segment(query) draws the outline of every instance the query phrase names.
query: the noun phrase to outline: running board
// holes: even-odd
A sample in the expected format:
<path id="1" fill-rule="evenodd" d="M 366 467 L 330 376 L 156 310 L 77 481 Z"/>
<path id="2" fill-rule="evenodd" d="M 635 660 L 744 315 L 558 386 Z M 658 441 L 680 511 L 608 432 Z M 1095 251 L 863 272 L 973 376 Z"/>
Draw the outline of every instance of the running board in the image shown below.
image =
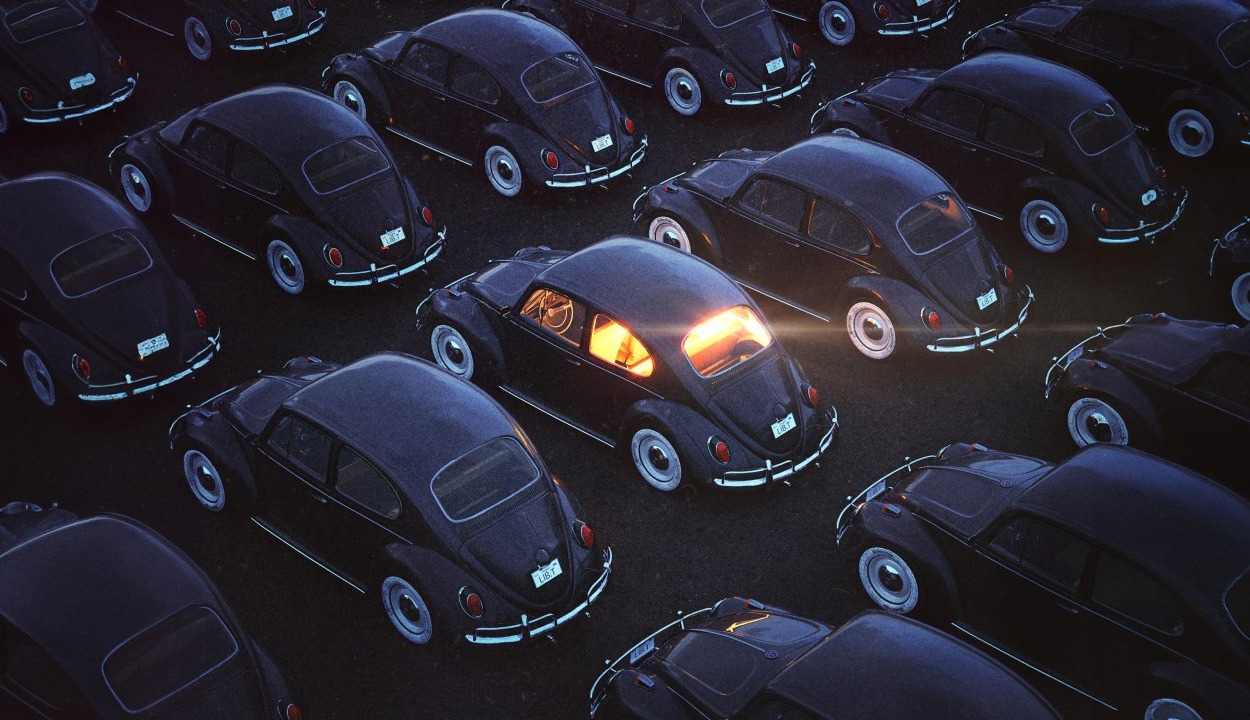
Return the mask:
<path id="1" fill-rule="evenodd" d="M 242 255 L 250 260 L 255 261 L 259 259 L 256 256 L 222 239 L 217 237 L 196 224 L 174 213 L 173 218 L 197 234 L 202 235 Z"/>
<path id="2" fill-rule="evenodd" d="M 518 391 L 507 386 L 500 385 L 499 389 L 514 398 L 534 409 L 566 425 L 611 448 L 616 448 L 616 443 L 602 434 L 598 433 L 547 409 Z"/>
<path id="3" fill-rule="evenodd" d="M 992 218 L 999 221 L 1005 221 L 1005 216 L 971 205 L 968 205 L 968 208 L 973 211 Z"/>
<path id="4" fill-rule="evenodd" d="M 653 85 L 629 76 L 619 73 L 598 65 L 593 66 L 600 72 L 605 73 L 629 82 L 634 83 L 648 89 L 653 87 Z"/>
<path id="5" fill-rule="evenodd" d="M 472 166 L 472 161 L 429 144 L 420 140 L 408 133 L 390 126 L 387 126 L 386 130 L 400 137 L 420 146 L 468 166 Z"/>
<path id="6" fill-rule="evenodd" d="M 362 594 L 367 593 L 365 588 L 347 577 L 346 573 L 341 572 L 302 549 L 280 529 L 260 517 L 252 517 L 252 521 L 276 539 L 303 557 Z"/>
<path id="7" fill-rule="evenodd" d="M 789 301 L 771 293 L 737 279 L 734 280 L 743 287 L 777 302 L 827 323 L 833 322 L 830 317 L 806 307 Z"/>

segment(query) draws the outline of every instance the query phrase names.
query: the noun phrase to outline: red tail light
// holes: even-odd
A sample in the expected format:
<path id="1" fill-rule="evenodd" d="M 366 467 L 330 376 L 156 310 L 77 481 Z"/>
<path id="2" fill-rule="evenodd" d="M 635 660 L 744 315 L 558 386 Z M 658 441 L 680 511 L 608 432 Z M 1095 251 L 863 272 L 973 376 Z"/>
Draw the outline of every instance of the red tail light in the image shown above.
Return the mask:
<path id="1" fill-rule="evenodd" d="M 1002 275 L 1005 283 L 1009 286 L 1014 285 L 1014 272 L 1010 266 L 1004 265 L 1002 268 Z"/>
<path id="2" fill-rule="evenodd" d="M 939 314 L 933 310 L 926 310 L 923 315 L 924 320 L 926 324 L 932 331 L 936 332 L 940 330 L 942 326 L 942 322 Z"/>
<path id="3" fill-rule="evenodd" d="M 555 152 L 550 150 L 543 150 L 543 159 L 545 163 L 549 168 L 554 170 L 559 167 L 559 159 Z"/>
<path id="4" fill-rule="evenodd" d="M 1250 114 L 1249 114 L 1243 112 L 1238 114 L 1238 118 L 1240 122 L 1243 126 L 1250 126 Z"/>
<path id="5" fill-rule="evenodd" d="M 731 452 L 726 442 L 717 437 L 713 436 L 708 438 L 708 449 L 711 455 L 719 462 L 723 464 L 728 463 L 731 458 Z"/>
<path id="6" fill-rule="evenodd" d="M 625 130 L 627 134 L 632 135 L 635 131 L 635 124 L 631 117 L 625 117 L 623 125 Z"/>
<path id="7" fill-rule="evenodd" d="M 284 714 L 286 720 L 303 720 L 303 714 L 301 709 L 293 703 L 285 705 Z"/>
<path id="8" fill-rule="evenodd" d="M 314 9 L 314 10 L 318 8 L 318 0 L 308 0 L 308 4 L 310 8 Z"/>
<path id="9" fill-rule="evenodd" d="M 227 22 L 228 29 L 233 35 L 237 36 L 241 34 L 242 28 L 240 22 L 234 18 L 230 18 Z"/>
<path id="10" fill-rule="evenodd" d="M 576 521 L 575 526 L 577 531 L 578 539 L 582 546 L 588 549 L 594 547 L 595 538 L 594 533 L 589 525 L 581 521 Z"/>
<path id="11" fill-rule="evenodd" d="M 469 616 L 475 618 L 480 618 L 484 613 L 484 603 L 480 595 L 471 588 L 467 586 L 462 586 L 459 591 L 459 598 L 462 609 Z"/>
<path id="12" fill-rule="evenodd" d="M 207 327 L 207 316 L 205 311 L 201 308 L 195 308 L 193 312 L 198 326 L 202 329 Z"/>
<path id="13" fill-rule="evenodd" d="M 878 3 L 875 9 L 877 16 L 882 20 L 888 20 L 891 14 L 889 8 L 883 3 Z"/>
<path id="14" fill-rule="evenodd" d="M 32 104 L 34 101 L 34 94 L 29 88 L 23 87 L 19 90 L 19 94 L 22 100 L 28 105 Z"/>
<path id="15" fill-rule="evenodd" d="M 809 405 L 814 408 L 819 407 L 820 401 L 820 396 L 818 391 L 814 386 L 809 384 L 806 389 L 806 395 Z"/>
<path id="16" fill-rule="evenodd" d="M 1159 165 L 1159 171 L 1161 179 L 1166 180 L 1167 178 L 1167 171 L 1165 166 Z"/>
<path id="17" fill-rule="evenodd" d="M 731 90 L 736 88 L 736 77 L 732 72 L 726 71 L 722 71 L 721 78 L 725 86 Z"/>
<path id="18" fill-rule="evenodd" d="M 434 221 L 434 217 L 432 211 L 427 207 L 423 207 L 421 211 L 421 217 L 423 222 L 428 226 L 432 226 Z"/>
<path id="19" fill-rule="evenodd" d="M 791 48 L 793 56 L 797 59 L 802 58 L 802 49 L 800 45 L 796 42 L 792 44 Z"/>
<path id="20" fill-rule="evenodd" d="M 1105 206 L 1098 206 L 1096 213 L 1098 221 L 1105 226 L 1110 222 L 1110 216 L 1109 209 Z"/>
<path id="21" fill-rule="evenodd" d="M 323 249 L 324 255 L 327 262 L 336 268 L 342 267 L 343 259 L 341 252 L 337 247 L 330 245 L 326 245 Z"/>
<path id="22" fill-rule="evenodd" d="M 83 380 L 87 380 L 90 378 L 92 370 L 89 361 L 84 357 L 75 354 L 72 361 L 74 369 Z"/>
<path id="23" fill-rule="evenodd" d="M 122 71 L 126 71 L 128 68 L 128 63 L 122 55 L 117 58 L 117 65 Z"/>

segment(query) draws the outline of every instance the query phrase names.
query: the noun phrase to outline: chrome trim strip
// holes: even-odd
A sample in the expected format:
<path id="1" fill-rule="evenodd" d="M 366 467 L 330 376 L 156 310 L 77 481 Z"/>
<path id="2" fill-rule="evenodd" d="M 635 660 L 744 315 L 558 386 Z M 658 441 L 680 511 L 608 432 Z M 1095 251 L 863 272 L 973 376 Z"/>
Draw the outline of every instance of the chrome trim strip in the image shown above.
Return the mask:
<path id="1" fill-rule="evenodd" d="M 813 310 L 789 301 L 760 288 L 735 278 L 735 282 L 741 286 L 767 297 L 775 301 L 791 308 L 828 323 L 832 322 L 831 318 Z"/>
<path id="2" fill-rule="evenodd" d="M 137 84 L 137 75 L 127 79 L 128 87 L 123 88 L 120 94 L 115 94 L 111 100 L 105 103 L 82 111 L 74 112 L 55 117 L 46 117 L 40 118 L 26 117 L 22 118 L 25 122 L 33 124 L 50 124 L 83 117 L 112 107 L 126 100 L 132 95 Z M 48 112 L 46 111 L 32 109 L 31 112 Z M 52 112 L 60 111 L 64 108 L 56 108 Z"/>
<path id="3" fill-rule="evenodd" d="M 251 517 L 253 522 L 273 537 L 303 557 L 362 594 L 366 594 L 366 589 L 343 576 L 319 560 L 295 545 L 284 537 L 275 529 L 270 527 L 268 523 L 257 517 Z"/>
<path id="4" fill-rule="evenodd" d="M 155 26 L 151 25 L 120 10 L 113 10 L 118 14 L 138 24 L 171 38 L 176 37 L 174 33 L 169 32 Z"/>
<path id="5" fill-rule="evenodd" d="M 769 95 L 767 89 L 751 93 L 736 93 L 725 99 L 724 104 L 732 106 L 749 106 L 778 101 L 801 91 L 811 83 L 816 67 L 815 62 L 810 62 L 806 71 L 797 85 L 780 93 L 776 93 Z"/>
<path id="6" fill-rule="evenodd" d="M 653 85 L 637 79 L 611 70 L 605 67 L 598 65 L 593 66 L 599 71 L 613 76 L 639 85 L 646 88 L 652 88 Z"/>
<path id="7" fill-rule="evenodd" d="M 634 168 L 644 159 L 648 145 L 648 140 L 645 135 L 641 140 L 641 146 L 632 154 L 628 163 L 605 175 L 593 176 L 603 168 L 593 170 L 588 167 L 584 173 L 567 173 L 553 175 L 552 179 L 546 180 L 545 185 L 554 188 L 560 188 L 581 187 L 610 180 Z M 562 177 L 585 177 L 581 180 L 555 180 Z"/>
<path id="8" fill-rule="evenodd" d="M 938 353 L 945 353 L 964 352 L 987 347 L 1014 333 L 1025 320 L 1029 309 L 1034 300 L 1034 294 L 1029 286 L 1024 286 L 1028 293 L 1028 297 L 1018 316 L 1017 322 L 1001 331 L 992 329 L 984 333 L 979 332 L 974 335 L 938 338 L 934 343 L 926 345 L 926 349 Z M 945 342 L 961 342 L 957 345 L 941 344 Z"/>
<path id="9" fill-rule="evenodd" d="M 521 616 L 522 622 L 518 625 L 488 628 L 478 628 L 464 635 L 465 640 L 473 644 L 494 645 L 518 642 L 545 634 L 566 623 L 594 603 L 606 588 L 612 567 L 613 555 L 611 548 L 605 548 L 603 555 L 603 568 L 600 576 L 591 586 L 584 601 L 557 618 L 549 614 L 530 620 L 526 614 Z M 509 633 L 508 635 L 484 636 L 486 633 Z"/>
<path id="10" fill-rule="evenodd" d="M 878 484 L 901 472 L 912 472 L 916 465 L 920 463 L 938 459 L 938 455 L 932 454 L 913 459 L 906 459 L 905 463 L 875 480 L 855 496 L 847 498 L 847 503 L 839 514 L 835 523 L 835 530 L 842 530 L 844 518 L 849 511 L 854 508 L 860 499 L 865 497 L 869 490 Z M 884 489 L 889 490 L 891 486 L 887 483 Z"/>
<path id="11" fill-rule="evenodd" d="M 472 166 L 473 162 L 470 160 L 437 147 L 429 144 L 404 131 L 388 125 L 385 129 L 394 134 L 413 143 L 468 166 Z"/>
<path id="12" fill-rule="evenodd" d="M 514 390 L 504 385 L 500 385 L 499 389 L 514 398 L 520 401 L 530 407 L 607 446 L 610 448 L 615 448 L 617 444 L 603 437 L 577 425 L 566 419 L 546 409 Z"/>
<path id="13" fill-rule="evenodd" d="M 204 236 L 242 255 L 250 260 L 255 261 L 259 258 L 240 248 L 216 236 L 194 223 L 174 213 L 171 217 L 196 233 Z"/>

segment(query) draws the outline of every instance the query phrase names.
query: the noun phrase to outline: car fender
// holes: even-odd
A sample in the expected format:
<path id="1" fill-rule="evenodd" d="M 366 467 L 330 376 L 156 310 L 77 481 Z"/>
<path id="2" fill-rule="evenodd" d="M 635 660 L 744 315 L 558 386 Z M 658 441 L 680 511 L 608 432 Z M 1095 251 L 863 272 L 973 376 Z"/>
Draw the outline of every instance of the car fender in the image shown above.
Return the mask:
<path id="1" fill-rule="evenodd" d="M 71 357 L 75 353 L 88 351 L 83 344 L 71 336 L 48 324 L 39 321 L 25 320 L 18 323 L 17 330 L 19 346 L 16 350 L 20 353 L 20 344 L 29 345 L 41 355 L 48 368 L 55 376 L 56 382 L 63 388 L 81 388 L 85 384 L 71 371 Z M 20 354 L 14 358 L 14 366 L 20 369 L 22 360 Z M 24 374 L 21 381 L 25 382 Z"/>
<path id="2" fill-rule="evenodd" d="M 858 580 L 858 561 L 864 549 L 873 545 L 885 545 L 902 554 L 910 563 L 914 563 L 921 594 L 922 612 L 938 620 L 948 621 L 958 617 L 959 597 L 954 575 L 949 561 L 936 540 L 926 522 L 905 507 L 898 515 L 884 511 L 885 502 L 875 501 L 864 504 L 854 518 L 858 526 L 857 541 L 844 556 L 849 572 Z M 937 600 L 933 601 L 935 591 Z"/>
<path id="3" fill-rule="evenodd" d="M 1222 674 L 1194 662 L 1161 661 L 1150 664 L 1149 673 L 1152 682 L 1147 683 L 1150 689 L 1142 691 L 1147 694 L 1153 689 L 1156 696 L 1143 698 L 1146 703 L 1158 697 L 1177 696 L 1183 701 L 1194 702 L 1205 712 L 1204 716 L 1213 720 L 1232 720 L 1242 717 L 1231 710 L 1250 707 L 1250 688 Z M 1129 708 L 1130 712 L 1138 712 L 1145 709 L 1141 708 Z"/>
<path id="4" fill-rule="evenodd" d="M 922 310 L 927 306 L 938 308 L 940 304 L 928 298 L 906 282 L 890 276 L 864 274 L 852 277 L 840 291 L 836 307 L 843 314 L 854 301 L 861 299 L 873 299 L 882 304 L 895 323 L 900 335 L 912 343 L 923 344 L 926 333 L 933 334 L 921 322 Z"/>
<path id="5" fill-rule="evenodd" d="M 417 320 L 421 340 L 424 344 L 422 352 L 430 352 L 428 336 L 434 325 L 444 319 L 459 328 L 465 335 L 475 353 L 486 365 L 489 376 L 501 383 L 507 381 L 507 373 L 502 351 L 494 325 L 488 315 L 489 310 L 469 294 L 444 288 L 433 292 Z M 475 380 L 482 377 L 475 374 Z"/>
<path id="6" fill-rule="evenodd" d="M 648 398 L 636 402 L 628 411 L 621 426 L 620 446 L 628 450 L 634 430 L 650 418 L 664 426 L 660 428 L 674 443 L 682 460 L 691 471 L 690 476 L 701 480 L 715 476 L 724 469 L 711 456 L 707 449 L 707 439 L 713 435 L 721 436 L 735 447 L 742 448 L 728 432 L 720 428 L 705 416 L 687 405 L 666 399 Z"/>
<path id="7" fill-rule="evenodd" d="M 265 223 L 257 239 L 257 257 L 263 260 L 267 243 L 279 234 L 289 238 L 301 254 L 307 272 L 319 283 L 328 280 L 330 269 L 324 259 L 323 247 L 327 244 L 335 242 L 336 238 L 315 222 L 302 216 L 290 214 L 276 214 Z"/>
<path id="8" fill-rule="evenodd" d="M 138 162 L 147 172 L 151 181 L 156 185 L 155 191 L 158 196 L 166 198 L 173 198 L 175 193 L 173 183 L 164 160 L 162 144 L 158 137 L 162 125 L 126 138 L 118 148 L 120 152 L 111 153 L 109 157 L 110 174 L 114 183 L 118 183 L 122 155 L 128 156 Z"/>
<path id="9" fill-rule="evenodd" d="M 1003 51 L 1029 55 L 1033 55 L 1030 45 L 1017 31 L 1002 24 L 998 24 L 978 30 L 969 40 L 966 51 L 962 53 L 962 59 L 968 59 L 986 52 L 995 51 Z"/>
<path id="10" fill-rule="evenodd" d="M 228 498 L 231 486 L 237 483 L 251 500 L 259 499 L 259 495 L 250 457 L 245 447 L 245 441 L 221 413 L 203 408 L 193 408 L 175 421 L 170 430 L 170 446 L 178 455 L 178 463 L 182 461 L 181 455 L 192 444 L 206 451 L 222 472 L 222 478 L 227 488 Z"/>
<path id="11" fill-rule="evenodd" d="M 414 581 L 426 602 L 433 606 L 436 627 L 449 621 L 457 635 L 470 628 L 470 620 L 459 606 L 458 595 L 460 587 L 471 586 L 482 596 L 489 613 L 483 619 L 490 616 L 492 600 L 495 607 L 511 605 L 500 600 L 485 583 L 474 578 L 456 563 L 445 556 L 429 548 L 397 542 L 383 548 L 370 573 L 370 584 L 366 593 L 376 596 L 380 591 L 383 581 L 387 575 L 399 573 L 409 575 L 408 579 Z"/>
<path id="12" fill-rule="evenodd" d="M 1094 234 L 1093 205 L 1098 204 L 1106 204 L 1114 207 L 1118 213 L 1122 214 L 1118 207 L 1120 203 L 1107 200 L 1077 180 L 1057 175 L 1038 175 L 1025 180 L 1017 188 L 1013 207 L 1003 209 L 1004 217 L 1010 222 L 1014 222 L 1022 204 L 1026 201 L 1041 196 L 1048 196 L 1056 200 L 1069 215 L 1068 220 L 1073 227 L 1075 237 L 1091 238 Z"/>
<path id="13" fill-rule="evenodd" d="M 1133 442 L 1135 446 L 1144 447 L 1162 444 L 1163 435 L 1161 421 L 1152 403 L 1138 385 L 1120 369 L 1101 361 L 1091 362 L 1083 358 L 1079 358 L 1069 365 L 1061 387 L 1060 398 L 1067 404 L 1083 395 L 1106 396 L 1117 410 L 1126 415 L 1126 420 L 1130 425 L 1130 433 L 1145 431 L 1148 443 Z"/>
<path id="14" fill-rule="evenodd" d="M 1169 97 L 1158 120 L 1160 130 L 1166 131 L 1171 115 L 1181 107 L 1190 106 L 1207 111 L 1216 127 L 1218 142 L 1224 142 L 1230 139 L 1242 137 L 1245 132 L 1238 118 L 1238 114 L 1247 113 L 1247 109 L 1232 97 L 1217 89 L 1208 87 L 1179 89 Z"/>
<path id="15" fill-rule="evenodd" d="M 390 99 L 385 87 L 372 60 L 359 52 L 339 54 L 331 62 L 326 71 L 322 84 L 322 91 L 332 96 L 333 90 L 332 84 L 337 77 L 343 77 L 350 80 L 367 93 L 368 99 L 378 104 L 381 112 L 374 117 L 374 113 L 369 113 L 371 119 L 378 127 L 386 124 L 384 119 L 392 116 Z"/>
<path id="16" fill-rule="evenodd" d="M 669 70 L 678 65 L 684 66 L 694 74 L 700 85 L 705 98 L 715 104 L 722 103 L 731 91 L 720 81 L 720 70 L 734 70 L 732 63 L 705 49 L 690 45 L 676 45 L 665 51 L 656 70 L 657 74 L 653 80 L 655 87 L 663 88 L 664 79 Z"/>
<path id="17" fill-rule="evenodd" d="M 646 226 L 652 217 L 659 214 L 667 214 L 682 222 L 688 232 L 693 232 L 697 230 L 697 234 L 690 237 L 692 253 L 718 266 L 723 266 L 723 257 L 719 242 L 719 234 L 710 216 L 703 208 L 700 200 L 694 192 L 677 184 L 671 182 L 652 187 L 648 192 L 643 206 L 636 220 L 644 225 L 643 234 L 647 232 Z"/>
<path id="18" fill-rule="evenodd" d="M 503 3 L 508 10 L 530 14 L 567 33 L 567 25 L 562 15 L 552 0 L 514 0 Z"/>
<path id="19" fill-rule="evenodd" d="M 820 108 L 813 117 L 810 130 L 811 134 L 831 132 L 836 127 L 842 125 L 851 126 L 861 137 L 890 146 L 890 138 L 884 122 L 873 107 L 854 96 L 849 96 L 832 100 Z"/>
<path id="20" fill-rule="evenodd" d="M 483 162 L 486 150 L 490 145 L 503 144 L 512 150 L 521 164 L 526 178 L 537 183 L 552 175 L 553 171 L 541 161 L 541 148 L 558 149 L 558 144 L 526 125 L 506 120 L 500 120 L 489 124 L 484 128 L 481 142 L 477 155 L 473 160 L 475 165 L 479 165 Z"/>

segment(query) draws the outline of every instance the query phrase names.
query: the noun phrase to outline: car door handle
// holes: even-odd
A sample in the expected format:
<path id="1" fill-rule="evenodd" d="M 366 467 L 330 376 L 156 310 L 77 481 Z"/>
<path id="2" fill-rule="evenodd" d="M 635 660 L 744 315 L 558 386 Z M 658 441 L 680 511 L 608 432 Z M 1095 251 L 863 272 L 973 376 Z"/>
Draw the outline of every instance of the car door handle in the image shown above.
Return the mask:
<path id="1" fill-rule="evenodd" d="M 328 502 L 328 498 L 324 495 L 318 492 L 314 492 L 310 493 L 313 500 L 321 504 L 325 504 Z"/>
<path id="2" fill-rule="evenodd" d="M 576 367 L 580 367 L 582 364 L 580 361 L 570 357 L 565 357 L 564 361 L 569 364 Z"/>
<path id="3" fill-rule="evenodd" d="M 1079 613 L 1079 607 L 1062 601 L 1056 601 L 1056 605 L 1062 610 L 1070 614 L 1074 615 Z"/>
<path id="4" fill-rule="evenodd" d="M 785 242 L 788 246 L 795 248 L 801 247 L 801 244 L 797 241 L 786 239 Z"/>

